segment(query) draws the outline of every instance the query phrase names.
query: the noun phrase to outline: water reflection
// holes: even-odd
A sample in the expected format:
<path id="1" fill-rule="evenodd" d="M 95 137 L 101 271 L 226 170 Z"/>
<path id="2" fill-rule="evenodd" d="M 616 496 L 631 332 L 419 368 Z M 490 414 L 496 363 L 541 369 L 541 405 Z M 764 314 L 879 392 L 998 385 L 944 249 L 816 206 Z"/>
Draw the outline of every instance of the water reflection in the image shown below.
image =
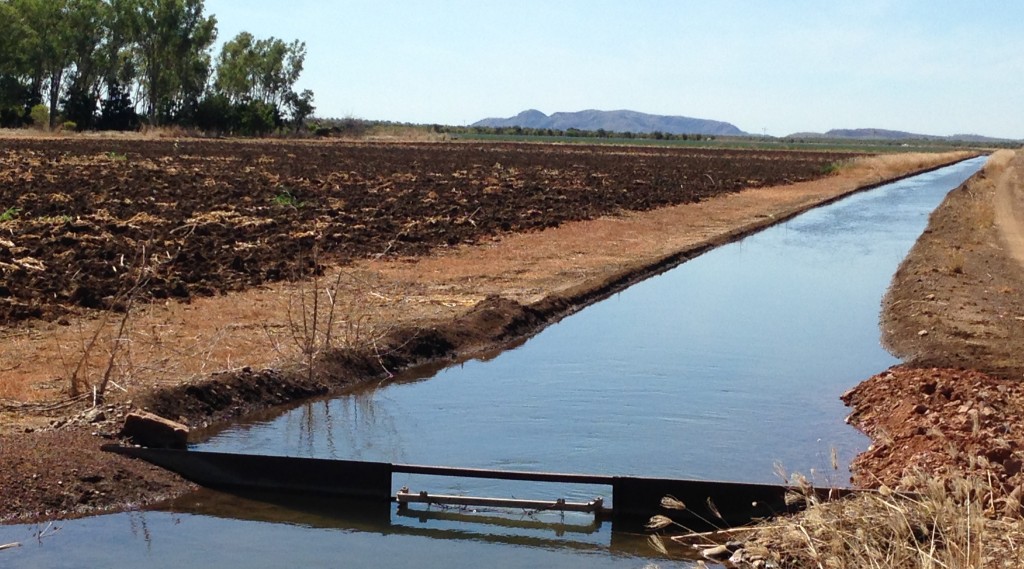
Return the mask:
<path id="1" fill-rule="evenodd" d="M 0 565 L 6 568 L 139 567 L 153 568 L 194 566 L 227 568 L 368 566 L 433 567 L 492 565 L 504 567 L 643 567 L 660 556 L 647 546 L 645 534 L 612 533 L 610 526 L 576 513 L 560 518 L 550 514 L 526 515 L 425 510 L 398 515 L 389 504 L 376 505 L 339 500 L 282 499 L 280 495 L 233 496 L 205 490 L 165 504 L 153 511 L 103 516 L 62 522 L 59 530 L 46 539 L 33 540 L 34 526 L 0 526 L 0 543 L 22 540 L 24 546 L 0 552 Z"/>

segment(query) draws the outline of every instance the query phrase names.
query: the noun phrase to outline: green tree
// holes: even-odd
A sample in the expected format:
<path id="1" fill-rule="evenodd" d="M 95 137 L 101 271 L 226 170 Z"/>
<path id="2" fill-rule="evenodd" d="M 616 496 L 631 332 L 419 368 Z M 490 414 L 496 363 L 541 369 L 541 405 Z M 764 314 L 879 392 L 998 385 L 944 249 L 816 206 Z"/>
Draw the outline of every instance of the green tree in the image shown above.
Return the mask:
<path id="1" fill-rule="evenodd" d="M 79 129 L 91 128 L 95 122 L 96 106 L 99 96 L 99 91 L 105 68 L 107 67 L 105 45 L 109 41 L 110 29 L 113 14 L 110 4 L 102 0 L 69 0 L 69 11 L 67 16 L 69 29 L 67 38 L 70 51 L 70 63 L 68 87 L 64 100 L 64 118 L 74 122 Z"/>
<path id="2" fill-rule="evenodd" d="M 31 107 L 34 100 L 29 89 L 14 76 L 0 74 L 0 127 L 11 128 L 23 126 L 28 118 L 27 109 Z"/>
<path id="3" fill-rule="evenodd" d="M 38 101 L 47 103 L 51 128 L 59 118 L 58 107 L 63 101 L 65 116 L 88 127 L 94 113 L 104 64 L 103 49 L 108 42 L 112 14 L 111 3 L 107 0 L 0 0 L 0 18 L 5 24 L 4 33 L 0 33 L 0 58 L 6 65 L 0 64 L 0 82 L 4 85 L 0 109 L 11 110 L 11 98 L 24 99 L 14 87 L 13 79 L 28 91 L 32 103 Z"/>
<path id="4" fill-rule="evenodd" d="M 313 113 L 315 109 L 313 102 L 314 93 L 310 90 L 306 89 L 299 94 L 293 92 L 289 93 L 286 99 L 286 105 L 294 127 L 297 131 Z"/>
<path id="5" fill-rule="evenodd" d="M 256 101 L 273 107 L 279 115 L 286 111 L 295 123 L 301 122 L 313 112 L 313 93 L 308 90 L 296 94 L 294 87 L 302 72 L 306 53 L 305 43 L 296 40 L 289 44 L 278 38 L 258 39 L 248 32 L 241 32 L 233 39 L 225 43 L 217 59 L 217 67 L 214 85 L 216 92 L 225 96 L 236 106 Z"/>
<path id="6" fill-rule="evenodd" d="M 216 38 L 216 17 L 204 15 L 204 0 L 123 0 L 122 15 L 130 18 L 130 28 L 135 46 L 136 63 L 139 73 L 138 79 L 144 93 L 148 120 L 151 125 L 159 124 L 187 106 L 195 106 L 203 93 L 210 73 L 211 61 L 209 49 Z"/>
<path id="7" fill-rule="evenodd" d="M 104 84 L 123 86 L 134 84 L 138 77 L 138 69 L 134 39 L 136 32 L 136 14 L 137 0 L 109 0 L 106 24 L 106 41 L 102 44 L 98 58 L 100 66 L 98 72 Z"/>
<path id="8" fill-rule="evenodd" d="M 107 98 L 102 102 L 100 116 L 96 126 L 101 130 L 137 130 L 140 125 L 140 120 L 127 88 L 121 86 L 115 82 L 107 84 Z"/>
<path id="9" fill-rule="evenodd" d="M 23 30 L 27 33 L 21 39 L 19 47 L 27 61 L 24 70 L 28 72 L 29 88 L 34 97 L 47 102 L 50 121 L 55 121 L 58 115 L 57 111 L 64 74 L 70 64 L 71 53 L 71 28 L 68 16 L 70 9 L 68 0 L 11 0 L 11 4 L 22 21 Z"/>
<path id="10" fill-rule="evenodd" d="M 59 120 L 74 122 L 78 128 L 138 128 L 140 118 L 137 109 L 141 109 L 152 126 L 171 121 L 209 126 L 216 132 L 242 131 L 257 135 L 280 127 L 288 117 L 298 127 L 314 112 L 312 91 L 296 92 L 294 87 L 302 71 L 307 48 L 300 40 L 290 43 L 274 38 L 258 39 L 244 32 L 226 45 L 218 60 L 222 66 L 211 86 L 212 57 L 209 50 L 217 36 L 215 16 L 205 14 L 204 0 L 0 0 L 0 126 L 21 126 L 31 122 L 30 109 L 44 103 L 51 128 Z M 37 108 L 36 123 L 43 116 Z"/>
<path id="11" fill-rule="evenodd" d="M 18 7 L 12 2 L 0 0 L 0 126 L 7 127 L 22 126 L 28 119 L 28 109 L 38 101 L 38 97 L 33 97 L 27 81 L 30 65 L 28 54 L 31 31 Z"/>
<path id="12" fill-rule="evenodd" d="M 257 57 L 254 46 L 255 40 L 254 36 L 248 32 L 242 32 L 224 44 L 218 57 L 214 85 L 216 92 L 226 97 L 233 105 L 255 98 L 255 61 Z"/>
<path id="13" fill-rule="evenodd" d="M 13 2 L 7 1 L 0 1 L 0 74 L 7 76 L 22 76 L 27 72 L 28 61 L 26 52 L 30 31 L 21 12 Z"/>

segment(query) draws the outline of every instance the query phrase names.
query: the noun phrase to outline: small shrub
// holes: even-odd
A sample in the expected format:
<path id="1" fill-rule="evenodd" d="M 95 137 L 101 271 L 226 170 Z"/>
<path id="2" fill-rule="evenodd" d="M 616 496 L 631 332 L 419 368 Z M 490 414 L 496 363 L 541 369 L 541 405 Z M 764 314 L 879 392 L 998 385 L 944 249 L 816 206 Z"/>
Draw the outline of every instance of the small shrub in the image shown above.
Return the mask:
<path id="1" fill-rule="evenodd" d="M 34 126 L 40 129 L 47 130 L 49 127 L 49 108 L 44 104 L 37 104 L 30 109 L 30 117 Z"/>
<path id="2" fill-rule="evenodd" d="M 835 175 L 848 166 L 848 162 L 844 161 L 837 161 L 825 165 L 822 169 L 822 173 L 826 175 Z"/>
<path id="3" fill-rule="evenodd" d="M 61 126 L 61 131 L 74 131 L 78 130 L 78 126 L 76 122 L 68 120 L 63 122 Z"/>
<path id="4" fill-rule="evenodd" d="M 238 107 L 239 133 L 248 136 L 263 136 L 272 132 L 276 127 L 279 121 L 277 116 L 278 112 L 277 107 L 258 101 L 251 101 Z"/>

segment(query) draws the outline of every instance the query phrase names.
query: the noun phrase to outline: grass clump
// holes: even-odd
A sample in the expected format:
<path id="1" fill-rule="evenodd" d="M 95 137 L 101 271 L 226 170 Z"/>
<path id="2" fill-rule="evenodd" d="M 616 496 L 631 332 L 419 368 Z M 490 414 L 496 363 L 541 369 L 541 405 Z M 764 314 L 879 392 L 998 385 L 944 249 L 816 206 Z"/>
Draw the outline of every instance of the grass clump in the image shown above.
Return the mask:
<path id="1" fill-rule="evenodd" d="M 0 213 L 0 222 L 5 222 L 12 221 L 18 217 L 20 213 L 20 208 L 14 207 L 8 207 L 4 212 Z"/>
<path id="2" fill-rule="evenodd" d="M 958 247 L 954 247 L 949 253 L 949 259 L 947 268 L 950 273 L 956 275 L 964 274 L 966 259 L 965 255 L 962 249 Z"/>
<path id="3" fill-rule="evenodd" d="M 301 201 L 289 190 L 283 190 L 272 198 L 273 203 L 278 206 L 295 208 L 296 209 L 303 207 L 305 204 Z"/>
<path id="4" fill-rule="evenodd" d="M 839 173 L 850 166 L 850 162 L 847 160 L 837 161 L 831 162 L 823 166 L 822 173 L 826 175 L 835 175 Z"/>

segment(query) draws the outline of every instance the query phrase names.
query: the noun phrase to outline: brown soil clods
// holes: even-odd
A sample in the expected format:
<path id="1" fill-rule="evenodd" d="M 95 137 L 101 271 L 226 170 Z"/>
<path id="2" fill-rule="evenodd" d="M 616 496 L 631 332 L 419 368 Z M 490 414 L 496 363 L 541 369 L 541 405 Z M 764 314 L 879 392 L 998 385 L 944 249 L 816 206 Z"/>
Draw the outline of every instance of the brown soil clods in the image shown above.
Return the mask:
<path id="1" fill-rule="evenodd" d="M 127 290 L 149 299 L 180 299 L 218 294 L 316 273 L 319 265 L 378 255 L 422 255 L 440 247 L 469 243 L 503 233 L 536 230 L 623 211 L 641 211 L 700 200 L 741 189 L 820 178 L 831 163 L 850 156 L 831 153 L 783 153 L 602 147 L 556 147 L 541 145 L 393 144 L 293 144 L 230 143 L 201 141 L 5 140 L 0 147 L 0 203 L 9 212 L 0 246 L 0 318 L 7 322 L 28 318 L 56 319 L 75 307 L 95 309 L 123 308 Z"/>
<path id="2" fill-rule="evenodd" d="M 884 485 L 894 488 L 903 486 L 904 478 L 914 479 L 917 472 L 926 472 L 941 476 L 955 474 L 992 475 L 992 482 L 1001 494 L 1008 494 L 1024 483 L 1024 432 L 1019 427 L 1019 418 L 1024 417 L 1024 384 L 994 377 L 977 371 L 934 368 L 896 367 L 868 380 L 846 394 L 842 400 L 855 410 L 849 420 L 873 438 L 872 446 L 854 461 L 855 483 L 860 486 L 872 488 Z"/>

